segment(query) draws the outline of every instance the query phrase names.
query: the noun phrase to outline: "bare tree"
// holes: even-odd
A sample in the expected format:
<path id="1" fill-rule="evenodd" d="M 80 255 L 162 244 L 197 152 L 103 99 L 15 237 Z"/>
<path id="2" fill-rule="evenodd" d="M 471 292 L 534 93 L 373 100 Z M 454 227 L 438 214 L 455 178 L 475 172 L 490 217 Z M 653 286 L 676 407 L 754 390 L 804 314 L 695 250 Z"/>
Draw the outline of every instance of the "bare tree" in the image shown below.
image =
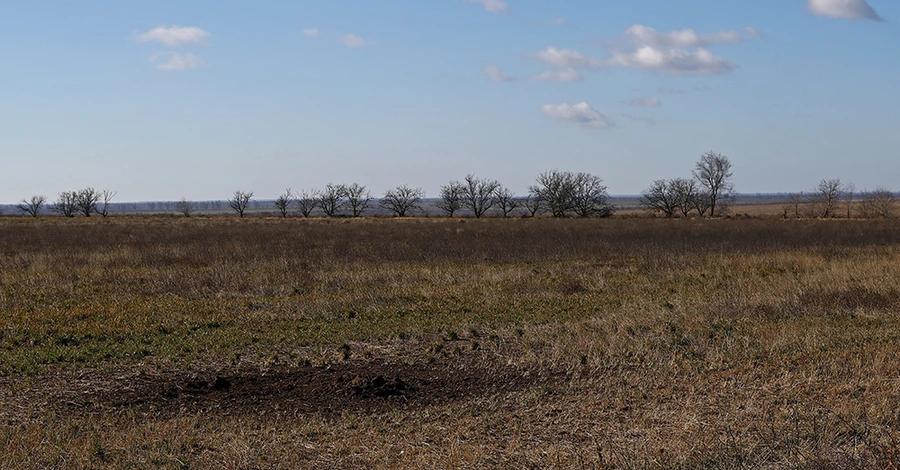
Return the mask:
<path id="1" fill-rule="evenodd" d="M 34 218 L 39 217 L 41 211 L 46 202 L 46 197 L 42 195 L 34 195 L 28 200 L 23 199 L 18 206 L 18 209 Z"/>
<path id="2" fill-rule="evenodd" d="M 253 192 L 246 192 L 238 190 L 234 192 L 232 198 L 228 202 L 230 208 L 234 210 L 239 216 L 241 218 L 243 218 L 250 205 L 250 202 L 253 196 Z"/>
<path id="3" fill-rule="evenodd" d="M 344 187 L 344 193 L 346 200 L 346 205 L 350 210 L 352 217 L 360 217 L 366 209 L 367 210 L 371 202 L 371 195 L 365 186 L 355 183 Z"/>
<path id="4" fill-rule="evenodd" d="M 448 217 L 452 218 L 456 212 L 462 209 L 463 205 L 463 193 L 464 189 L 463 184 L 457 181 L 452 181 L 445 185 L 440 187 L 440 197 L 436 207 L 447 213 Z"/>
<path id="5" fill-rule="evenodd" d="M 77 212 L 76 199 L 76 192 L 71 191 L 60 192 L 57 199 L 52 208 L 54 212 L 61 214 L 66 217 L 74 217 L 76 210 Z"/>
<path id="6" fill-rule="evenodd" d="M 855 185 L 851 182 L 844 185 L 840 195 L 841 198 L 844 202 L 846 211 L 846 215 L 847 219 L 852 218 L 852 211 L 855 189 L 856 189 Z"/>
<path id="7" fill-rule="evenodd" d="M 607 217 L 613 214 L 613 208 L 609 201 L 607 187 L 603 184 L 603 180 L 597 176 L 586 173 L 578 173 L 574 175 L 573 196 L 573 210 L 575 214 L 581 217 L 590 217 L 594 216 Z"/>
<path id="8" fill-rule="evenodd" d="M 544 205 L 541 199 L 533 195 L 529 195 L 524 198 L 523 202 L 523 206 L 532 218 L 536 217 L 538 213 L 544 209 Z"/>
<path id="9" fill-rule="evenodd" d="M 483 215 L 496 204 L 495 192 L 500 185 L 498 181 L 494 180 L 480 179 L 469 173 L 466 177 L 463 183 L 462 200 L 463 207 L 472 211 L 476 218 L 479 218 Z"/>
<path id="10" fill-rule="evenodd" d="M 415 210 L 421 210 L 420 203 L 425 193 L 419 188 L 412 188 L 406 185 L 401 185 L 394 189 L 388 190 L 380 201 L 380 206 L 389 211 L 397 217 L 404 217 Z"/>
<path id="11" fill-rule="evenodd" d="M 861 194 L 861 209 L 863 217 L 870 218 L 880 217 L 881 218 L 890 218 L 893 216 L 897 199 L 895 194 L 887 189 L 878 187 L 875 191 L 869 191 Z"/>
<path id="12" fill-rule="evenodd" d="M 280 195 L 276 199 L 274 203 L 275 206 L 279 211 L 282 217 L 286 218 L 290 209 L 290 207 L 293 202 L 293 196 L 292 192 L 290 188 L 288 188 Z"/>
<path id="13" fill-rule="evenodd" d="M 180 201 L 176 202 L 176 210 L 180 213 L 187 217 L 191 217 L 194 212 L 194 204 L 183 197 Z"/>
<path id="14" fill-rule="evenodd" d="M 93 213 L 97 212 L 97 205 L 102 195 L 91 186 L 73 193 L 75 194 L 75 208 L 77 212 L 86 217 L 90 217 Z"/>
<path id="15" fill-rule="evenodd" d="M 117 194 L 117 192 L 107 189 L 100 192 L 98 196 L 98 202 L 96 212 L 105 218 L 109 216 L 109 207 L 112 200 Z"/>
<path id="16" fill-rule="evenodd" d="M 531 196 L 542 204 L 543 208 L 550 212 L 553 217 L 559 218 L 564 217 L 572 210 L 573 202 L 573 174 L 569 172 L 564 172 L 557 170 L 551 170 L 541 173 L 536 180 L 537 184 L 529 188 Z"/>
<path id="17" fill-rule="evenodd" d="M 650 212 L 660 212 L 667 217 L 674 217 L 679 206 L 678 198 L 674 191 L 670 180 L 664 180 L 660 179 L 653 182 L 650 188 L 649 188 L 642 193 L 640 205 Z"/>
<path id="18" fill-rule="evenodd" d="M 510 189 L 500 186 L 495 191 L 496 205 L 501 212 L 503 217 L 508 218 L 509 214 L 521 206 L 521 202 Z"/>
<path id="19" fill-rule="evenodd" d="M 834 216 L 837 209 L 839 199 L 843 190 L 843 185 L 839 179 L 823 180 L 818 184 L 811 196 L 814 215 L 821 218 L 828 218 Z"/>
<path id="20" fill-rule="evenodd" d="M 335 217 L 344 205 L 345 189 L 343 185 L 328 184 L 323 191 L 318 193 L 318 205 L 327 217 Z"/>
<path id="21" fill-rule="evenodd" d="M 724 203 L 730 195 L 734 188 L 731 178 L 733 176 L 732 165 L 727 156 L 710 151 L 701 156 L 696 164 L 693 174 L 700 184 L 706 189 L 705 193 L 709 198 L 709 209 L 711 218 L 716 215 L 716 209 Z"/>
<path id="22" fill-rule="evenodd" d="M 310 217 L 312 213 L 318 205 L 318 192 L 315 190 L 310 191 L 304 190 L 296 197 L 296 203 L 299 211 L 303 217 Z"/>
<path id="23" fill-rule="evenodd" d="M 783 207 L 783 214 L 784 218 L 787 218 L 789 214 L 792 214 L 794 218 L 801 218 L 801 208 L 805 200 L 805 196 L 803 192 L 798 193 L 793 193 L 788 196 L 788 201 Z"/>

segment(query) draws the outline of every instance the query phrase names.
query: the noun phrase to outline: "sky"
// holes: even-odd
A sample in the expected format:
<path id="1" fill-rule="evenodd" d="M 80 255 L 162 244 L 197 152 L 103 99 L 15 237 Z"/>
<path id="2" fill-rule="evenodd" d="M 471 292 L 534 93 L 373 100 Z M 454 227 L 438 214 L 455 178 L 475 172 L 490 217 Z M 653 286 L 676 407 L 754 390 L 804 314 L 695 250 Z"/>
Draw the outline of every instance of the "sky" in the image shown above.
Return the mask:
<path id="1" fill-rule="evenodd" d="M 441 185 L 470 173 L 497 180 L 522 195 L 540 172 L 552 169 L 589 172 L 603 177 L 611 194 L 638 194 L 656 179 L 688 176 L 699 155 L 711 150 L 727 155 L 733 163 L 736 191 L 746 193 L 808 190 L 823 178 L 839 178 L 861 189 L 881 186 L 900 191 L 900 2 L 893 0 L 334 0 L 257 1 L 217 0 L 2 0 L 0 14 L 0 203 L 13 203 L 39 193 L 53 200 L 58 192 L 90 186 L 119 192 L 116 201 L 227 199 L 235 190 L 253 191 L 257 198 L 274 198 L 286 188 L 309 190 L 331 183 L 362 183 L 376 196 L 402 183 L 421 188 L 432 198 Z"/>

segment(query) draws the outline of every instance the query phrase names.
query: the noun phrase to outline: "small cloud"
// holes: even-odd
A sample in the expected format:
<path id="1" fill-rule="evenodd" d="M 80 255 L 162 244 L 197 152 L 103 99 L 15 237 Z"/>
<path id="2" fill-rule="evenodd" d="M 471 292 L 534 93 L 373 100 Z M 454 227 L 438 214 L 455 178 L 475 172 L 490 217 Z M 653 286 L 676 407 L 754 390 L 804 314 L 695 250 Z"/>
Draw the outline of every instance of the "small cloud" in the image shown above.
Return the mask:
<path id="1" fill-rule="evenodd" d="M 302 32 L 304 36 L 311 38 L 315 38 L 320 36 L 321 34 L 320 30 L 316 28 L 311 28 L 307 29 L 303 29 Z"/>
<path id="2" fill-rule="evenodd" d="M 808 0 L 808 7 L 811 12 L 816 15 L 825 17 L 858 20 L 864 20 L 883 21 L 883 19 L 869 3 L 865 0 Z"/>
<path id="3" fill-rule="evenodd" d="M 497 13 L 505 13 L 509 10 L 507 5 L 504 1 L 500 0 L 465 0 L 471 3 L 477 3 L 482 5 L 486 11 Z"/>
<path id="4" fill-rule="evenodd" d="M 640 97 L 627 101 L 626 104 L 636 107 L 658 107 L 662 106 L 662 101 L 655 97 Z"/>
<path id="5" fill-rule="evenodd" d="M 677 48 L 671 49 L 661 49 L 649 45 L 645 45 L 632 52 L 615 52 L 608 63 L 619 66 L 670 75 L 721 75 L 731 73 L 736 67 L 733 62 L 717 57 L 707 49 L 701 48 L 690 50 Z"/>
<path id="6" fill-rule="evenodd" d="M 643 123 L 649 126 L 656 126 L 656 119 L 652 118 L 637 116 L 629 114 L 622 114 L 622 116 L 630 120 Z"/>
<path id="7" fill-rule="evenodd" d="M 565 69 L 542 72 L 531 77 L 531 80 L 561 82 L 582 82 L 584 79 L 578 71 L 571 68 L 567 68 Z"/>
<path id="8" fill-rule="evenodd" d="M 605 129 L 615 126 L 615 121 L 601 113 L 585 102 L 581 102 L 574 105 L 570 105 L 566 103 L 556 105 L 550 104 L 541 107 L 542 112 L 555 119 L 575 123 L 588 128 L 597 129 Z"/>
<path id="9" fill-rule="evenodd" d="M 137 40 L 141 42 L 157 42 L 169 46 L 201 45 L 206 43 L 211 34 L 208 32 L 198 27 L 183 27 L 177 26 L 167 27 L 159 26 L 137 36 Z"/>
<path id="10" fill-rule="evenodd" d="M 763 38 L 764 36 L 761 32 L 752 26 L 746 26 L 742 29 L 746 35 L 751 38 Z"/>
<path id="11" fill-rule="evenodd" d="M 599 59 L 585 55 L 577 51 L 552 47 L 548 47 L 544 50 L 533 54 L 529 56 L 547 65 L 558 68 L 569 69 L 598 69 L 603 67 L 603 62 Z"/>
<path id="12" fill-rule="evenodd" d="M 483 71 L 493 82 L 498 83 L 503 83 L 510 82 L 518 80 L 518 78 L 510 76 L 505 73 L 495 66 L 484 67 Z"/>
<path id="13" fill-rule="evenodd" d="M 202 58 L 191 53 L 173 52 L 156 52 L 150 56 L 150 61 L 158 70 L 173 71 L 187 70 L 199 67 L 205 64 Z"/>
<path id="14" fill-rule="evenodd" d="M 341 37 L 341 42 L 347 46 L 353 48 L 362 48 L 367 47 L 372 45 L 373 43 L 360 37 L 353 34 L 347 34 Z"/>

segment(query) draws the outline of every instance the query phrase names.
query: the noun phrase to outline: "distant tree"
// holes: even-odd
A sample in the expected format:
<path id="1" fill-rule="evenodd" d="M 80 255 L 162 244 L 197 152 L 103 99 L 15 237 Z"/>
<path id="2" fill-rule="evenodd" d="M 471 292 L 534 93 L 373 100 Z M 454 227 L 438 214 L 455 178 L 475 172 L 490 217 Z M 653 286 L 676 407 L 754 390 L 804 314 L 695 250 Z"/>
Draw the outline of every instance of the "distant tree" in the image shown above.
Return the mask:
<path id="1" fill-rule="evenodd" d="M 569 172 L 564 172 L 557 170 L 550 170 L 540 174 L 536 180 L 537 184 L 529 188 L 533 200 L 541 203 L 544 209 L 550 212 L 553 217 L 559 218 L 564 217 L 572 210 L 574 189 L 573 184 L 574 175 Z"/>
<path id="2" fill-rule="evenodd" d="M 802 213 L 801 209 L 806 198 L 803 192 L 798 193 L 793 193 L 788 195 L 788 200 L 783 207 L 783 214 L 784 218 L 788 218 L 789 215 L 795 218 L 801 218 Z"/>
<path id="3" fill-rule="evenodd" d="M 367 210 L 371 202 L 371 196 L 366 187 L 355 183 L 344 187 L 344 195 L 346 199 L 346 205 L 349 209 L 353 217 L 360 217 L 366 209 Z"/>
<path id="4" fill-rule="evenodd" d="M 401 185 L 394 189 L 388 190 L 380 201 L 380 206 L 389 211 L 396 217 L 404 217 L 416 210 L 421 210 L 420 203 L 425 193 L 419 188 L 412 188 L 406 185 Z"/>
<path id="5" fill-rule="evenodd" d="M 717 209 L 726 202 L 734 188 L 731 178 L 733 176 L 732 165 L 727 156 L 710 151 L 701 156 L 695 166 L 693 174 L 702 187 L 706 189 L 704 193 L 710 198 L 708 203 L 711 218 L 715 216 Z"/>
<path id="6" fill-rule="evenodd" d="M 180 201 L 176 202 L 176 210 L 180 213 L 187 217 L 191 217 L 195 211 L 194 204 L 183 197 Z"/>
<path id="7" fill-rule="evenodd" d="M 856 186 L 851 182 L 844 185 L 843 186 L 840 196 L 844 203 L 846 212 L 846 218 L 852 218 L 852 211 L 855 192 Z"/>
<path id="8" fill-rule="evenodd" d="M 290 188 L 288 188 L 280 195 L 275 199 L 274 205 L 278 210 L 283 218 L 286 218 L 290 209 L 290 207 L 294 201 L 292 192 Z"/>
<path id="9" fill-rule="evenodd" d="M 875 191 L 869 191 L 861 194 L 861 199 L 860 204 L 863 217 L 870 218 L 892 218 L 894 213 L 897 199 L 895 194 L 891 191 L 887 189 L 878 187 Z"/>
<path id="10" fill-rule="evenodd" d="M 537 216 L 537 214 L 543 210 L 543 204 L 541 200 L 537 197 L 533 195 L 527 195 L 522 202 L 523 206 L 529 215 L 533 218 Z"/>
<path id="11" fill-rule="evenodd" d="M 811 195 L 811 201 L 813 208 L 814 216 L 822 218 L 828 218 L 834 216 L 844 187 L 839 179 L 823 180 L 817 185 L 815 190 Z"/>
<path id="12" fill-rule="evenodd" d="M 521 202 L 510 189 L 506 188 L 501 185 L 495 191 L 495 198 L 497 207 L 501 211 L 503 218 L 508 218 L 509 214 L 521 206 Z"/>
<path id="13" fill-rule="evenodd" d="M 328 184 L 325 189 L 318 193 L 318 205 L 326 216 L 331 217 L 336 217 L 344 204 L 345 190 L 343 185 Z"/>
<path id="14" fill-rule="evenodd" d="M 72 191 L 67 191 L 59 193 L 57 200 L 52 207 L 53 211 L 58 213 L 66 217 L 74 217 L 76 210 L 77 212 L 76 199 L 76 192 Z"/>
<path id="15" fill-rule="evenodd" d="M 499 181 L 476 178 L 474 174 L 468 174 L 463 182 L 462 203 L 464 207 L 472 211 L 476 218 L 479 218 L 492 208 L 496 203 L 495 191 L 500 187 Z"/>
<path id="16" fill-rule="evenodd" d="M 98 195 L 98 201 L 96 209 L 96 212 L 104 218 L 108 217 L 109 213 L 109 207 L 112 200 L 117 194 L 116 192 L 108 189 L 101 191 Z"/>
<path id="17" fill-rule="evenodd" d="M 640 205 L 647 210 L 652 212 L 661 213 L 667 217 L 674 217 L 679 207 L 679 203 L 678 196 L 675 194 L 671 180 L 665 180 L 661 179 L 653 182 L 650 188 L 644 191 L 641 196 Z"/>
<path id="18" fill-rule="evenodd" d="M 586 173 L 578 173 L 574 175 L 573 208 L 574 213 L 580 217 L 590 217 L 595 216 L 606 217 L 611 216 L 614 210 L 608 198 L 607 187 L 603 184 L 603 180 L 597 176 Z"/>
<path id="19" fill-rule="evenodd" d="M 93 213 L 97 212 L 97 205 L 102 195 L 92 187 L 88 187 L 86 188 L 75 192 L 75 198 L 74 203 L 76 212 L 77 212 L 86 217 L 90 217 Z"/>
<path id="20" fill-rule="evenodd" d="M 250 202 L 253 196 L 253 192 L 246 192 L 238 190 L 234 192 L 232 198 L 228 202 L 230 208 L 238 214 L 240 218 L 243 218 L 250 205 Z"/>
<path id="21" fill-rule="evenodd" d="M 441 186 L 439 200 L 437 203 L 437 207 L 446 213 L 451 219 L 456 212 L 462 209 L 463 205 L 463 184 L 457 181 L 450 181 L 447 185 Z"/>
<path id="22" fill-rule="evenodd" d="M 296 197 L 296 203 L 299 211 L 303 217 L 310 217 L 312 213 L 318 205 L 318 192 L 315 190 L 310 191 L 304 190 Z"/>
<path id="23" fill-rule="evenodd" d="M 39 217 L 42 209 L 46 202 L 46 197 L 42 195 L 34 195 L 28 200 L 23 199 L 18 206 L 18 209 L 34 218 Z"/>

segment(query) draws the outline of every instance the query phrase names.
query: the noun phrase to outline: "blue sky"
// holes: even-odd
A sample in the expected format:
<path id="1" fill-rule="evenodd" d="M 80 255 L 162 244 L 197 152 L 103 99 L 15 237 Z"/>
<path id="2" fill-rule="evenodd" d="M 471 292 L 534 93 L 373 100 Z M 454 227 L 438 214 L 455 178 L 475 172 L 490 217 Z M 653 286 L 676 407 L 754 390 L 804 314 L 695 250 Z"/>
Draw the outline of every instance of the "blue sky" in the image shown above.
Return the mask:
<path id="1" fill-rule="evenodd" d="M 445 182 L 471 173 L 497 179 L 522 194 L 540 171 L 555 168 L 600 174 L 613 194 L 636 194 L 658 178 L 686 176 L 701 153 L 711 149 L 728 155 L 734 163 L 737 191 L 755 193 L 809 189 L 823 178 L 840 178 L 861 188 L 900 188 L 900 34 L 900 2 L 889 0 L 608 0 L 474 0 L 120 1 L 4 0 L 0 9 L 0 204 L 87 186 L 117 190 L 119 201 L 227 198 L 234 189 L 254 191 L 259 198 L 273 198 L 285 188 L 312 189 L 330 183 L 360 182 L 377 194 L 404 182 L 422 188 L 432 197 Z"/>

